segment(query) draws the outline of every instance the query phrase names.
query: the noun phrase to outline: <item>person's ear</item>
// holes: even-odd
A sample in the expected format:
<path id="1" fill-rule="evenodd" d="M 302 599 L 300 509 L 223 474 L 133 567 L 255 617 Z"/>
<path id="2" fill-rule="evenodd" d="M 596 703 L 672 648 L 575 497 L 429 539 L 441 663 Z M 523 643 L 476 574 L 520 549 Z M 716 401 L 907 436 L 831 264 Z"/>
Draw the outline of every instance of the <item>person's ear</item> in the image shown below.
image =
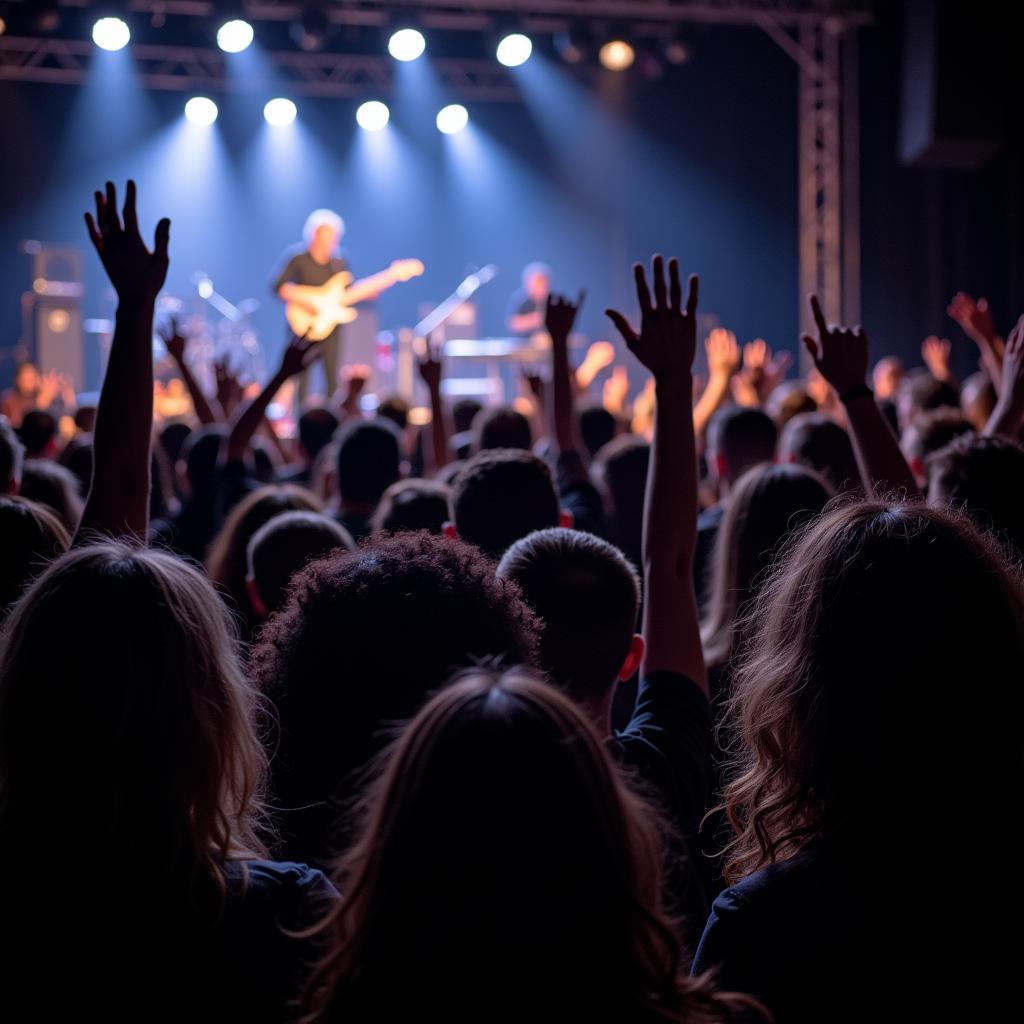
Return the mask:
<path id="1" fill-rule="evenodd" d="M 574 517 L 572 511 L 565 509 L 561 509 L 559 515 L 559 526 L 563 528 L 570 529 L 574 529 Z"/>
<path id="2" fill-rule="evenodd" d="M 458 539 L 458 534 L 454 523 L 450 521 L 444 521 L 442 528 L 442 532 L 444 536 L 450 539 Z"/>
<path id="3" fill-rule="evenodd" d="M 262 599 L 255 580 L 252 576 L 246 576 L 246 587 L 249 600 L 255 614 L 263 621 L 267 618 L 269 613 Z"/>
<path id="4" fill-rule="evenodd" d="M 632 638 L 629 651 L 618 673 L 618 681 L 627 682 L 639 669 L 645 649 L 645 642 L 641 634 L 634 634 Z"/>

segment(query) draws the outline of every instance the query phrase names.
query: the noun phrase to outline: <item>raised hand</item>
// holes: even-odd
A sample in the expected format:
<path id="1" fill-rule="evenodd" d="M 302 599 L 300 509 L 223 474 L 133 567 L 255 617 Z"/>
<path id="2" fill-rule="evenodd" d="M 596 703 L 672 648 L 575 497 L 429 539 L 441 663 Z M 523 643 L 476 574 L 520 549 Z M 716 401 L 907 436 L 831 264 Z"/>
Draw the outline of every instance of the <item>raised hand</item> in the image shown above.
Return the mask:
<path id="1" fill-rule="evenodd" d="M 730 378 L 740 369 L 740 352 L 736 337 L 734 333 L 723 328 L 713 328 L 705 341 L 705 350 L 709 376 Z"/>
<path id="2" fill-rule="evenodd" d="M 952 379 L 950 364 L 951 342 L 933 335 L 926 338 L 922 344 L 921 349 L 922 358 L 926 366 L 936 380 L 944 381 Z"/>
<path id="3" fill-rule="evenodd" d="M 168 324 L 160 328 L 158 332 L 169 355 L 177 362 L 183 361 L 187 343 L 187 337 L 180 332 L 178 323 L 176 318 L 172 316 L 169 320 Z"/>
<path id="4" fill-rule="evenodd" d="M 608 379 L 604 382 L 602 398 L 602 403 L 605 409 L 616 414 L 622 414 L 625 408 L 626 400 L 628 396 L 630 383 L 627 368 L 623 365 L 617 365 L 613 370 Z"/>
<path id="5" fill-rule="evenodd" d="M 136 211 L 136 187 L 133 180 L 128 180 L 122 220 L 118 213 L 116 191 L 113 182 L 107 182 L 105 194 L 98 191 L 94 194 L 96 205 L 96 218 L 87 212 L 85 218 L 89 234 L 111 282 L 121 301 L 154 301 L 165 281 L 168 265 L 169 219 L 163 218 L 157 223 L 153 252 L 147 248 L 140 234 Z"/>
<path id="6" fill-rule="evenodd" d="M 322 348 L 318 347 L 316 342 L 309 340 L 308 334 L 301 337 L 293 334 L 282 356 L 278 376 L 284 379 L 294 376 L 309 367 L 322 352 Z"/>
<path id="7" fill-rule="evenodd" d="M 976 301 L 971 295 L 959 291 L 953 298 L 947 308 L 948 315 L 958 323 L 967 335 L 975 341 L 993 343 L 997 336 L 992 313 L 987 300 L 983 297 Z"/>
<path id="8" fill-rule="evenodd" d="M 585 297 L 585 292 L 581 289 L 576 303 L 563 296 L 552 294 L 548 295 L 545 317 L 545 327 L 554 340 L 567 340 L 572 330 L 576 317 Z"/>
<path id="9" fill-rule="evenodd" d="M 430 338 L 425 338 L 424 343 L 424 357 L 418 361 L 418 369 L 420 377 L 431 392 L 440 388 L 442 376 L 442 366 L 440 354 L 440 346 L 433 345 Z"/>
<path id="10" fill-rule="evenodd" d="M 641 313 L 641 323 L 639 333 L 632 328 L 622 313 L 614 310 L 606 310 L 632 353 L 654 376 L 658 385 L 685 380 L 687 395 L 690 390 L 690 378 L 696 343 L 696 314 L 699 282 L 696 275 L 689 276 L 687 302 L 683 308 L 678 262 L 675 258 L 669 260 L 669 283 L 666 287 L 663 256 L 657 255 L 652 259 L 652 276 L 654 288 L 653 304 L 644 269 L 639 263 L 634 266 L 634 274 Z"/>
<path id="11" fill-rule="evenodd" d="M 817 295 L 810 295 L 809 301 L 818 337 L 807 334 L 802 336 L 802 340 L 819 372 L 838 394 L 842 396 L 865 388 L 868 369 L 868 338 L 860 326 L 852 329 L 826 323 Z"/>
<path id="12" fill-rule="evenodd" d="M 244 390 L 238 377 L 231 368 L 228 357 L 226 355 L 214 363 L 216 398 L 224 413 L 227 417 L 231 417 L 243 398 Z"/>
<path id="13" fill-rule="evenodd" d="M 1021 316 L 1006 342 L 1002 365 L 1002 378 L 998 401 L 983 433 L 1002 435 L 1016 442 L 1020 440 L 1021 427 L 1024 423 L 1024 316 Z"/>

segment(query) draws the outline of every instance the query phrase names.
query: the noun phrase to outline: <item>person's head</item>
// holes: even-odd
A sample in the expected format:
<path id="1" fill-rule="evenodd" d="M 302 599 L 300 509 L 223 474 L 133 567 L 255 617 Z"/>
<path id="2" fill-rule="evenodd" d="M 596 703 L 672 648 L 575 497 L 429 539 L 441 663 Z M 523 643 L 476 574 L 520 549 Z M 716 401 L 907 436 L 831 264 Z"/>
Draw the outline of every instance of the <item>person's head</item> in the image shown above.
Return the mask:
<path id="1" fill-rule="evenodd" d="M 353 791 L 353 776 L 382 745 L 381 730 L 414 714 L 428 694 L 441 685 L 455 669 L 475 664 L 480 658 L 505 657 L 512 663 L 532 663 L 539 626 L 513 583 L 495 578 L 493 565 L 469 544 L 420 532 L 380 539 L 354 553 L 313 562 L 294 578 L 283 608 L 264 625 L 251 656 L 251 678 L 276 701 L 280 734 L 274 781 L 276 797 L 304 806 L 335 791 Z M 306 856 L 321 856 L 337 826 L 335 812 L 326 811 Z"/>
<path id="2" fill-rule="evenodd" d="M 905 430 L 918 414 L 943 407 L 960 408 L 960 396 L 958 387 L 950 382 L 936 379 L 927 369 L 917 368 L 908 372 L 902 381 L 898 392 L 897 401 L 898 416 L 901 430 Z"/>
<path id="3" fill-rule="evenodd" d="M 18 496 L 0 495 L 0 622 L 4 619 L 11 607 L 19 598 L 27 585 L 47 564 L 70 546 L 71 536 L 56 514 L 49 508 Z"/>
<path id="4" fill-rule="evenodd" d="M 326 557 L 335 550 L 354 551 L 356 546 L 350 535 L 339 523 L 327 516 L 311 511 L 287 511 L 274 516 L 254 533 L 247 547 L 247 585 L 249 600 L 256 615 L 261 619 L 266 619 L 283 604 L 291 578 L 310 562 Z"/>
<path id="5" fill-rule="evenodd" d="M 38 367 L 32 362 L 20 362 L 16 368 L 14 381 L 16 391 L 25 396 L 33 396 L 39 391 L 42 380 Z"/>
<path id="6" fill-rule="evenodd" d="M 379 418 L 370 421 L 354 420 L 343 425 L 339 433 L 335 481 L 343 507 L 370 513 L 375 509 L 386 489 L 401 477 L 401 435 L 397 427 L 387 419 Z"/>
<path id="7" fill-rule="evenodd" d="M 34 409 L 25 413 L 18 431 L 25 449 L 26 458 L 52 458 L 56 453 L 58 426 L 56 418 L 46 410 Z"/>
<path id="8" fill-rule="evenodd" d="M 19 492 L 23 497 L 49 507 L 58 517 L 69 532 L 73 534 L 77 527 L 83 511 L 83 502 L 79 489 L 79 481 L 70 470 L 50 459 L 27 459 L 24 464 Z"/>
<path id="9" fill-rule="evenodd" d="M 452 420 L 455 433 L 461 433 L 471 430 L 476 416 L 484 408 L 478 400 L 470 398 L 460 398 L 452 405 Z"/>
<path id="10" fill-rule="evenodd" d="M 594 478 L 604 492 L 609 528 L 609 538 L 635 566 L 642 563 L 641 547 L 645 490 L 650 457 L 650 444 L 639 435 L 625 434 L 614 439 L 599 451 L 592 465 Z"/>
<path id="11" fill-rule="evenodd" d="M 260 528 L 277 516 L 295 510 L 317 512 L 321 510 L 321 503 L 312 493 L 296 485 L 266 485 L 249 494 L 233 508 L 211 543 L 205 564 L 209 578 L 228 598 L 229 606 L 240 612 L 250 624 L 256 616 L 256 610 L 252 607 L 246 582 L 247 572 L 247 552 L 250 540 Z"/>
<path id="12" fill-rule="evenodd" d="M 489 557 L 498 559 L 513 542 L 534 531 L 560 525 L 562 521 L 558 494 L 550 469 L 544 461 L 530 452 L 519 449 L 494 449 L 480 452 L 468 461 L 454 481 L 451 505 L 452 519 L 459 537 L 478 547 Z"/>
<path id="13" fill-rule="evenodd" d="M 528 419 L 521 413 L 510 406 L 500 406 L 481 410 L 473 422 L 473 430 L 476 435 L 476 451 L 504 448 L 529 450 L 532 446 L 532 434 Z"/>
<path id="14" fill-rule="evenodd" d="M 996 391 L 988 374 L 983 371 L 977 371 L 969 376 L 961 385 L 960 404 L 961 412 L 975 430 L 982 432 L 994 409 L 997 399 Z"/>
<path id="15" fill-rule="evenodd" d="M 905 374 L 902 360 L 895 356 L 885 356 L 876 363 L 872 372 L 872 386 L 876 400 L 882 401 L 894 398 L 899 390 Z"/>
<path id="16" fill-rule="evenodd" d="M 708 667 L 723 668 L 727 666 L 741 639 L 741 622 L 767 572 L 791 536 L 823 510 L 832 496 L 833 491 L 823 478 L 808 468 L 790 464 L 763 464 L 751 469 L 740 478 L 730 496 L 730 501 L 715 539 L 710 598 L 706 620 L 702 628 L 702 640 Z"/>
<path id="17" fill-rule="evenodd" d="M 219 423 L 205 426 L 188 434 L 180 448 L 176 472 L 177 481 L 182 492 L 194 498 L 203 498 L 213 494 L 217 484 L 220 453 L 228 435 L 227 428 Z"/>
<path id="18" fill-rule="evenodd" d="M 831 418 L 821 413 L 802 413 L 792 418 L 783 429 L 779 443 L 779 461 L 802 465 L 823 476 L 837 493 L 859 492 L 860 488 L 860 476 L 851 441 L 845 429 Z"/>
<path id="19" fill-rule="evenodd" d="M 304 1019 L 365 1021 L 439 1015 L 462 1024 L 471 1020 L 520 1021 L 540 1014 L 545 1020 L 720 1020 L 707 980 L 684 979 L 678 939 L 661 903 L 662 849 L 653 811 L 624 784 L 600 737 L 568 698 L 519 669 L 503 673 L 475 668 L 438 692 L 416 715 L 383 758 L 363 802 L 356 842 L 339 866 L 335 880 L 347 895 L 319 926 L 327 949 L 307 988 Z"/>
<path id="20" fill-rule="evenodd" d="M 77 407 L 74 414 L 74 423 L 77 430 L 82 433 L 91 434 L 95 427 L 97 406 L 93 404 L 82 404 Z"/>
<path id="21" fill-rule="evenodd" d="M 386 419 L 393 423 L 400 431 L 405 431 L 408 426 L 409 418 L 409 403 L 399 395 L 394 395 L 384 398 L 380 403 L 376 412 L 377 417 Z"/>
<path id="22" fill-rule="evenodd" d="M 340 424 L 338 417 L 329 409 L 320 404 L 306 409 L 300 414 L 297 426 L 299 446 L 306 461 L 311 465 L 319 454 L 331 441 Z"/>
<path id="23" fill-rule="evenodd" d="M 961 435 L 973 432 L 970 424 L 959 411 L 950 407 L 943 407 L 931 411 L 917 414 L 903 433 L 899 444 L 919 485 L 924 486 L 927 482 L 927 460 L 930 455 L 944 447 Z"/>
<path id="24" fill-rule="evenodd" d="M 613 440 L 619 429 L 619 422 L 615 415 L 599 404 L 589 404 L 581 407 L 578 414 L 580 433 L 586 449 L 592 457 L 605 445 Z"/>
<path id="25" fill-rule="evenodd" d="M 966 433 L 933 454 L 927 461 L 928 503 L 936 507 L 950 507 L 964 511 L 972 517 L 982 529 L 993 531 L 1001 541 L 1010 545 L 1013 558 L 1024 560 L 1024 447 L 997 436 L 982 436 Z"/>
<path id="26" fill-rule="evenodd" d="M 529 298 L 535 302 L 543 302 L 547 298 L 550 288 L 551 270 L 550 266 L 542 262 L 532 262 L 527 265 L 522 272 L 521 278 L 523 288 Z"/>
<path id="27" fill-rule="evenodd" d="M 72 438 L 61 453 L 58 460 L 59 464 L 69 470 L 74 476 L 77 482 L 78 490 L 81 495 L 86 495 L 91 485 L 93 465 L 93 444 L 91 435 L 82 433 Z"/>
<path id="28" fill-rule="evenodd" d="M 308 216 L 303 229 L 303 240 L 309 250 L 315 249 L 320 253 L 330 256 L 335 252 L 344 233 L 344 222 L 338 214 L 331 210 L 322 208 L 315 210 Z"/>
<path id="29" fill-rule="evenodd" d="M 795 380 L 791 381 L 783 381 L 772 390 L 765 404 L 765 410 L 774 421 L 780 432 L 796 416 L 803 413 L 812 413 L 817 411 L 817 404 L 805 388 L 802 381 Z"/>
<path id="30" fill-rule="evenodd" d="M 592 714 L 606 717 L 613 688 L 618 681 L 632 678 L 643 654 L 643 640 L 636 633 L 641 586 L 634 566 L 611 544 L 589 533 L 557 527 L 535 532 L 515 542 L 503 555 L 497 570 L 499 576 L 514 581 L 543 624 L 537 663 L 553 683 L 587 705 Z"/>
<path id="31" fill-rule="evenodd" d="M 20 483 L 25 453 L 25 448 L 15 431 L 11 426 L 6 417 L 0 416 L 0 495 L 17 493 Z"/>
<path id="32" fill-rule="evenodd" d="M 762 462 L 769 462 L 774 459 L 778 433 L 775 423 L 767 414 L 759 409 L 739 406 L 728 406 L 715 413 L 709 425 L 707 446 L 709 469 L 719 483 L 720 490 L 727 494 L 730 488 L 747 469 Z"/>
<path id="33" fill-rule="evenodd" d="M 734 678 L 735 693 L 728 717 L 739 738 L 724 799 L 738 836 L 730 848 L 726 876 L 731 882 L 817 842 L 851 852 L 871 863 L 913 860 L 947 839 L 950 806 L 970 807 L 979 821 L 999 821 L 1017 801 L 1024 742 L 1020 667 L 1024 662 L 1024 596 L 1019 578 L 966 516 L 920 504 L 890 505 L 864 501 L 830 510 L 800 536 L 759 593 L 751 634 Z"/>
<path id="34" fill-rule="evenodd" d="M 391 485 L 384 493 L 372 520 L 373 531 L 376 535 L 425 530 L 440 534 L 450 517 L 451 488 L 441 482 L 416 478 L 400 481 Z"/>
<path id="35" fill-rule="evenodd" d="M 201 880 L 218 882 L 223 858 L 263 852 L 255 830 L 266 760 L 254 723 L 255 699 L 240 670 L 230 616 L 202 572 L 173 555 L 114 541 L 76 548 L 57 559 L 38 577 L 11 614 L 0 639 L 0 863 L 36 868 L 41 857 L 66 862 L 68 836 L 89 836 L 75 847 L 76 865 L 113 905 L 123 894 L 145 895 L 148 902 L 180 900 Z M 88 799 L 53 800 L 71 784 Z"/>
<path id="36" fill-rule="evenodd" d="M 158 443 L 165 453 L 172 467 L 177 463 L 186 440 L 192 434 L 192 429 L 189 424 L 183 421 L 171 421 L 162 427 L 157 436 Z"/>

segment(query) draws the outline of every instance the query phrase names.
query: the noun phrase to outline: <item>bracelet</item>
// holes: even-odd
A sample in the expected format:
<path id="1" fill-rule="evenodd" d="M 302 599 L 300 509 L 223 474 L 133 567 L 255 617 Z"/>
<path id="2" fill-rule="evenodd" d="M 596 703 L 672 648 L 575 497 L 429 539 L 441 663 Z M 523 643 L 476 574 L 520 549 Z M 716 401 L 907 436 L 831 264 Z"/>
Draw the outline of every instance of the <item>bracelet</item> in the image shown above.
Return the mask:
<path id="1" fill-rule="evenodd" d="M 873 389 L 865 384 L 861 386 L 842 393 L 838 396 L 843 405 L 848 404 L 852 401 L 864 397 L 874 398 Z"/>

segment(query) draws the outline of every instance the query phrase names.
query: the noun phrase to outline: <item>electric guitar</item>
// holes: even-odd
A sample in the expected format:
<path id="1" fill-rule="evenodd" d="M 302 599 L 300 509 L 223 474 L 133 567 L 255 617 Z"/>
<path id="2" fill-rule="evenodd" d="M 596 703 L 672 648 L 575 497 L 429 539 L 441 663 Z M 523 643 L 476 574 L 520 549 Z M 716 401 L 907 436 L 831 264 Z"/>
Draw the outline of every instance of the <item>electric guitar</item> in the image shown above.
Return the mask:
<path id="1" fill-rule="evenodd" d="M 339 272 L 321 286 L 294 285 L 294 295 L 286 304 L 286 319 L 291 329 L 297 336 L 318 342 L 324 339 L 339 325 L 349 323 L 356 319 L 357 313 L 353 306 L 400 282 L 409 280 L 424 273 L 424 264 L 418 259 L 395 260 L 388 269 L 354 282 L 351 272 Z"/>

